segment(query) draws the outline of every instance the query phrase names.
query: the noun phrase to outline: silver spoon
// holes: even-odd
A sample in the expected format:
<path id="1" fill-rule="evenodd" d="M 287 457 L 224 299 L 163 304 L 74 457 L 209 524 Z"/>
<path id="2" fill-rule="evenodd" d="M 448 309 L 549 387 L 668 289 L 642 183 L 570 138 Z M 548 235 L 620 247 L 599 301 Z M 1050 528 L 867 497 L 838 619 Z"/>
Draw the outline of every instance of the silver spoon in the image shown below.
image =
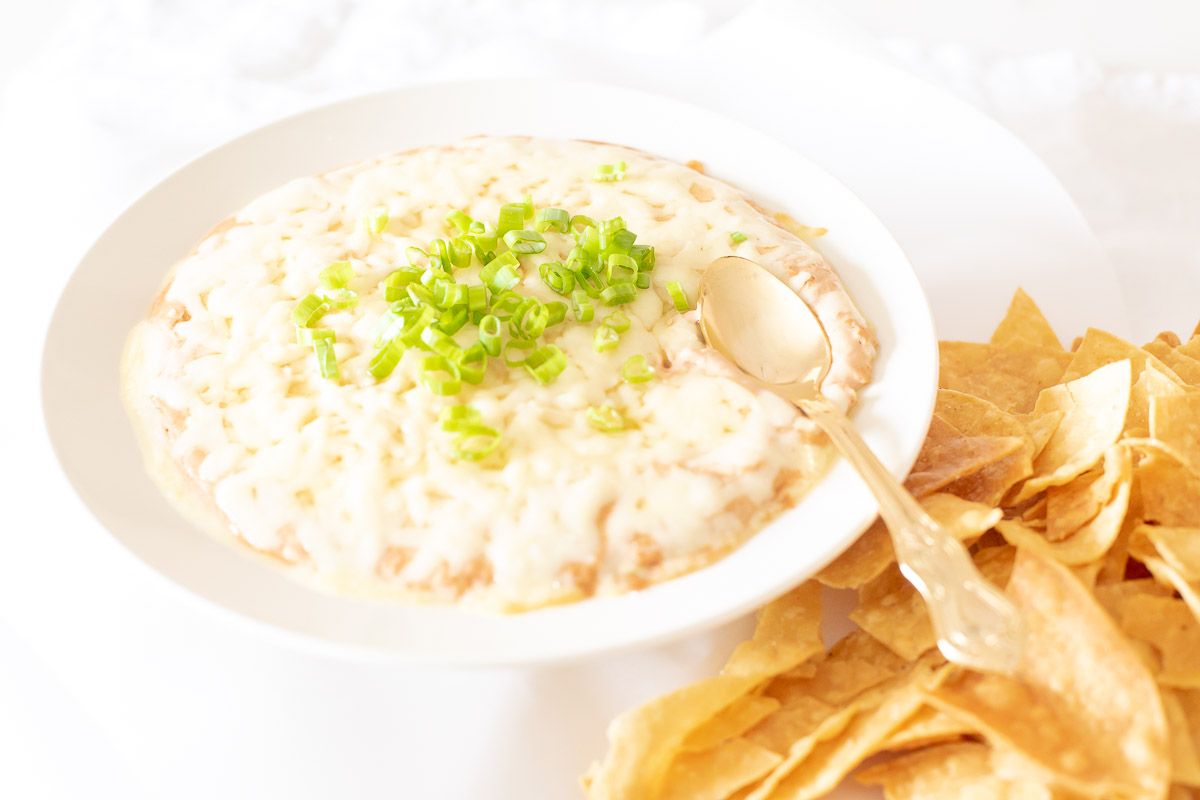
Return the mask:
<path id="1" fill-rule="evenodd" d="M 790 402 L 820 427 L 859 473 L 877 499 L 880 514 L 890 532 L 900 570 L 926 601 L 941 652 L 952 662 L 983 671 L 1011 671 L 1021 658 L 1021 617 L 1006 596 L 980 574 L 963 545 L 938 525 L 870 450 L 843 412 L 822 395 L 820 387 L 832 363 L 828 336 L 807 303 L 789 287 L 758 264 L 729 255 L 713 261 L 702 277 L 698 302 L 702 330 L 707 342 L 762 388 L 773 392 Z"/>

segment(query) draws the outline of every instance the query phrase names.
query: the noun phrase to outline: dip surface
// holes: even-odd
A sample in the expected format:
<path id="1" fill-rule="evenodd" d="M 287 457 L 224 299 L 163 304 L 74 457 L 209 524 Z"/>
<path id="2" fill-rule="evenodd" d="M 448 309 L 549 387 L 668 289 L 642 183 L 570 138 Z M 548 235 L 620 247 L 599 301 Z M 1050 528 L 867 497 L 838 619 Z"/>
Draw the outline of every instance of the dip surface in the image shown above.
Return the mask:
<path id="1" fill-rule="evenodd" d="M 576 141 L 481 137 L 386 156 L 282 186 L 258 199 L 221 225 L 172 271 L 149 316 L 131 333 L 123 365 L 124 396 L 156 481 L 188 517 L 212 534 L 246 546 L 328 590 L 513 610 L 643 587 L 715 561 L 799 499 L 826 471 L 833 456 L 825 439 L 784 400 L 748 387 L 701 339 L 693 312 L 677 312 L 665 287 L 676 280 L 693 302 L 703 268 L 714 258 L 732 253 L 752 259 L 786 280 L 815 309 L 831 339 L 833 362 L 825 393 L 846 407 L 870 376 L 875 340 L 823 257 L 740 192 L 692 168 L 623 147 Z M 406 250 L 450 235 L 445 218 L 454 209 L 495 226 L 501 205 L 528 197 L 536 208 L 555 207 L 600 220 L 619 216 L 657 256 L 649 287 L 619 309 L 631 322 L 614 350 L 595 351 L 595 327 L 615 309 L 596 301 L 594 322 L 577 322 L 571 314 L 542 337 L 565 352 L 568 366 L 549 386 L 493 357 L 483 381 L 451 397 L 438 397 L 418 382 L 425 351 L 410 347 L 386 380 L 369 373 L 381 318 L 389 307 L 380 284 L 407 261 Z M 320 271 L 342 259 L 351 261 L 356 307 L 328 312 L 319 325 L 335 331 L 340 380 L 321 378 L 311 347 L 298 343 L 291 313 L 315 289 Z M 503 436 L 496 453 L 477 463 L 457 459 L 438 418 L 444 407 L 466 403 Z M 565 259 L 574 241 L 566 234 L 546 232 L 546 252 L 523 256 L 519 292 L 547 302 L 561 300 L 539 277 L 539 264 Z M 608 434 L 588 424 L 588 408 L 607 405 L 624 415 L 628 429 Z M 641 354 L 657 372 L 648 383 L 630 384 L 622 378 L 622 364 Z M 594 181 L 598 164 L 626 163 L 622 181 Z M 363 220 L 386 208 L 387 229 L 373 234 Z M 480 263 L 455 271 L 456 281 L 477 285 Z M 478 329 L 469 324 L 455 335 L 464 347 L 476 340 Z"/>

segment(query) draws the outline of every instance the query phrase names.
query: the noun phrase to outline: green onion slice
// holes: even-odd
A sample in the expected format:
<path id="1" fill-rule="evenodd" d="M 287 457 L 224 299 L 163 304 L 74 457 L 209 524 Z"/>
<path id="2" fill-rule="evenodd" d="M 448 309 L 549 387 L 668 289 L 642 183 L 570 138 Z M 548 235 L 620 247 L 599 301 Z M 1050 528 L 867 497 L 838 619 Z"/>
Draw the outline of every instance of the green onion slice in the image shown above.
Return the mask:
<path id="1" fill-rule="evenodd" d="M 634 283 L 625 281 L 611 284 L 600 293 L 600 296 L 606 305 L 612 306 L 626 304 L 633 301 L 636 297 L 637 290 Z"/>
<path id="2" fill-rule="evenodd" d="M 460 353 L 457 361 L 458 369 L 461 379 L 470 384 L 476 385 L 481 384 L 485 376 L 488 362 L 488 354 L 480 343 L 476 343 Z"/>
<path id="3" fill-rule="evenodd" d="M 567 304 L 560 301 L 552 301 L 543 305 L 548 311 L 549 318 L 546 323 L 546 327 L 551 327 L 561 323 L 565 320 L 567 311 Z"/>
<path id="4" fill-rule="evenodd" d="M 452 445 L 452 452 L 455 458 L 466 461 L 477 462 L 483 460 L 497 449 L 501 440 L 501 434 L 493 428 L 480 424 L 474 424 L 464 428 L 455 439 Z"/>
<path id="5" fill-rule="evenodd" d="M 306 327 L 312 327 L 326 313 L 330 310 L 330 305 L 327 300 L 314 294 L 310 294 L 301 299 L 293 311 L 292 320 L 297 326 Z"/>
<path id="6" fill-rule="evenodd" d="M 608 256 L 606 262 L 609 281 L 620 280 L 626 280 L 631 281 L 635 279 L 638 272 L 638 266 L 636 260 L 628 254 L 614 253 Z"/>
<path id="7" fill-rule="evenodd" d="M 589 227 L 596 227 L 598 223 L 592 218 L 585 215 L 575 215 L 570 218 L 569 228 L 575 232 L 579 232 Z"/>
<path id="8" fill-rule="evenodd" d="M 449 358 L 457 355 L 461 349 L 453 337 L 432 326 L 424 328 L 420 335 L 420 341 L 433 352 Z"/>
<path id="9" fill-rule="evenodd" d="M 483 283 L 496 294 L 506 291 L 519 283 L 521 278 L 519 259 L 511 251 L 498 256 L 485 265 L 480 272 L 480 278 Z"/>
<path id="10" fill-rule="evenodd" d="M 512 252 L 520 254 L 534 254 L 543 252 L 546 247 L 546 242 L 543 236 L 534 230 L 510 230 L 504 234 L 504 240 Z"/>
<path id="11" fill-rule="evenodd" d="M 512 230 L 521 230 L 524 226 L 524 222 L 526 217 L 524 204 L 505 204 L 500 209 L 497 227 L 497 235 L 502 236 Z"/>
<path id="12" fill-rule="evenodd" d="M 461 383 L 456 365 L 443 355 L 428 355 L 422 360 L 419 376 L 420 382 L 432 393 L 439 396 L 448 396 L 456 394 L 461 390 Z"/>
<path id="13" fill-rule="evenodd" d="M 586 419 L 589 425 L 595 429 L 605 433 L 616 433 L 624 430 L 628 426 L 625 418 L 616 408 L 609 404 L 594 406 L 587 408 Z"/>
<path id="14" fill-rule="evenodd" d="M 594 180 L 600 182 L 610 182 L 619 181 L 624 179 L 627 166 L 623 160 L 614 164 L 601 164 L 597 166 L 593 176 Z"/>
<path id="15" fill-rule="evenodd" d="M 389 221 L 389 214 L 386 207 L 378 207 L 369 212 L 364 220 L 366 228 L 371 235 L 377 236 L 383 233 L 387 228 Z"/>
<path id="16" fill-rule="evenodd" d="M 532 340 L 518 339 L 512 339 L 505 343 L 502 349 L 505 366 L 514 367 L 523 365 L 526 361 L 531 351 L 535 349 L 536 345 Z"/>
<path id="17" fill-rule="evenodd" d="M 317 360 L 320 373 L 323 378 L 338 380 L 339 376 L 339 369 L 334 348 L 334 340 L 330 338 L 315 338 L 313 342 L 313 347 Z"/>
<path id="18" fill-rule="evenodd" d="M 354 272 L 350 262 L 344 260 L 332 263 L 319 273 L 318 279 L 322 287 L 329 290 L 345 289 L 354 276 Z"/>
<path id="19" fill-rule="evenodd" d="M 323 338 L 336 340 L 335 332 L 331 329 L 325 328 L 306 328 L 297 326 L 296 331 L 296 337 L 297 343 L 303 346 L 311 346 L 315 340 Z"/>
<path id="20" fill-rule="evenodd" d="M 539 232 L 553 231 L 560 233 L 568 233 L 570 226 L 570 216 L 568 212 L 559 208 L 546 207 L 538 211 L 536 217 L 535 229 Z"/>
<path id="21" fill-rule="evenodd" d="M 571 310 L 576 320 L 580 322 L 590 322 L 594 317 L 594 307 L 587 292 L 582 289 L 577 289 L 571 293 Z"/>
<path id="22" fill-rule="evenodd" d="M 619 310 L 609 314 L 602 320 L 601 324 L 611 328 L 618 333 L 625 333 L 631 326 L 631 322 L 626 314 Z"/>
<path id="23" fill-rule="evenodd" d="M 487 310 L 487 306 L 488 300 L 486 287 L 482 285 L 472 285 L 468 287 L 468 295 L 467 304 L 470 312 L 483 312 Z"/>
<path id="24" fill-rule="evenodd" d="M 376 351 L 369 364 L 369 372 L 378 379 L 386 379 L 394 370 L 398 364 L 403 352 L 402 347 L 394 340 L 385 343 L 381 348 Z"/>
<path id="25" fill-rule="evenodd" d="M 625 381 L 631 384 L 638 384 L 647 382 L 653 379 L 656 371 L 647 361 L 645 355 L 639 354 L 629 357 L 622 366 L 622 375 Z"/>
<path id="26" fill-rule="evenodd" d="M 746 234 L 740 231 L 735 231 L 730 234 L 730 241 L 732 245 L 736 245 L 746 241 L 748 238 Z"/>
<path id="27" fill-rule="evenodd" d="M 458 432 L 464 430 L 470 425 L 479 424 L 482 417 L 481 413 L 472 406 L 464 404 L 458 404 L 444 407 L 439 414 L 438 419 L 442 430 L 448 432 Z"/>
<path id="28" fill-rule="evenodd" d="M 501 320 L 493 314 L 488 314 L 479 321 L 479 341 L 487 354 L 494 357 L 500 355 L 501 349 Z"/>
<path id="29" fill-rule="evenodd" d="M 630 248 L 629 255 L 633 257 L 637 264 L 639 272 L 648 272 L 653 270 L 655 266 L 655 251 L 653 246 L 635 244 Z"/>
<path id="30" fill-rule="evenodd" d="M 691 310 L 691 306 L 685 293 L 681 285 L 678 281 L 671 281 L 666 284 L 666 288 L 674 306 L 679 313 L 684 313 Z"/>
<path id="31" fill-rule="evenodd" d="M 464 212 L 460 210 L 453 210 L 444 218 L 446 222 L 461 234 L 468 233 L 474 220 Z"/>
<path id="32" fill-rule="evenodd" d="M 420 270 L 425 270 L 431 266 L 432 260 L 429 254 L 421 248 L 414 246 L 410 246 L 405 249 L 405 255 L 409 265 Z"/>
<path id="33" fill-rule="evenodd" d="M 575 287 L 576 279 L 574 273 L 558 261 L 549 261 L 540 265 L 539 270 L 540 277 L 545 285 L 557 294 L 565 296 L 570 294 Z"/>
<path id="34" fill-rule="evenodd" d="M 528 355 L 524 363 L 525 368 L 539 384 L 546 385 L 554 381 L 563 371 L 568 363 L 564 352 L 555 345 L 545 345 L 538 348 Z"/>
<path id="35" fill-rule="evenodd" d="M 620 335 L 616 330 L 606 325 L 601 325 L 596 328 L 594 335 L 594 348 L 596 352 L 600 353 L 615 349 L 619 343 Z"/>
<path id="36" fill-rule="evenodd" d="M 544 331 L 549 321 L 549 310 L 541 303 L 533 298 L 527 298 L 509 320 L 509 331 L 513 337 L 533 340 L 538 338 Z"/>

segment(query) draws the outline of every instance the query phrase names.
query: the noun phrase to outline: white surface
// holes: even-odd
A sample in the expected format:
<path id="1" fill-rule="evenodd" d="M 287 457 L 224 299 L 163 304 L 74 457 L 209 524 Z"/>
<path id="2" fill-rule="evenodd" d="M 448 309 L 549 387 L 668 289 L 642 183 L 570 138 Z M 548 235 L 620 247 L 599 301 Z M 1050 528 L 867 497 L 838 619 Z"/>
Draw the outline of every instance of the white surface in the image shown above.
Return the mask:
<path id="1" fill-rule="evenodd" d="M 11 352 L 0 451 L 7 551 L 0 563 L 2 681 L 0 795 L 18 797 L 238 797 L 397 796 L 401 776 L 431 796 L 506 797 L 488 778 L 526 783 L 522 797 L 569 797 L 577 769 L 602 748 L 602 719 L 614 709 L 717 665 L 746 624 L 638 656 L 528 674 L 397 671 L 298 655 L 221 626 L 173 600 L 124 561 L 52 476 L 55 466 L 36 424 L 36 347 Z M 458 5 L 440 13 L 350 3 L 324 15 L 290 7 L 273 18 L 259 5 L 242 12 L 215 8 L 129 3 L 67 16 L 69 30 L 9 88 L 1 154 L 6 185 L 22 189 L 5 207 L 7 255 L 30 270 L 21 303 L 6 310 L 11 330 L 40 331 L 67 269 L 121 206 L 186 155 L 273 116 L 330 96 L 412 80 L 420 74 L 485 74 L 508 68 L 518 53 L 447 39 Z M 522 6 L 524 18 L 550 42 L 532 42 L 554 73 L 590 73 L 576 44 L 605 19 L 631 30 L 632 49 L 686 52 L 707 32 L 728 37 L 706 69 L 732 69 L 711 82 L 621 51 L 608 54 L 626 83 L 673 84 L 680 93 L 715 106 L 753 108 L 752 123 L 774 129 L 856 187 L 907 246 L 945 332 L 965 336 L 986 333 L 1004 299 L 996 297 L 978 313 L 972 291 L 958 303 L 955 287 L 1023 280 L 1036 295 L 1055 294 L 1052 315 L 1064 335 L 1112 313 L 1116 289 L 1095 243 L 1053 179 L 1006 135 L 916 83 L 809 48 L 819 36 L 811 18 L 789 24 L 745 16 L 722 28 L 739 3 L 646 3 L 635 13 L 622 3 Z M 1195 76 L 1107 71 L 1073 56 L 995 56 L 907 39 L 888 43 L 901 59 L 937 76 L 1023 132 L 1052 161 L 1085 207 L 1123 208 L 1105 221 L 1101 235 L 1157 248 L 1155 259 L 1123 259 L 1122 281 L 1142 294 L 1164 292 L 1133 321 L 1140 336 L 1157 328 L 1150 316 L 1191 327 L 1195 294 L 1166 291 L 1193 278 L 1200 246 L 1195 219 L 1195 104 L 1186 101 Z M 420 690 L 428 710 L 458 684 L 465 692 L 444 724 L 424 723 L 407 690 Z M 897 129 L 928 138 L 928 156 L 912 165 L 893 147 Z M 859 96 L 876 83 L 897 99 L 890 116 Z M 514 758 L 513 739 L 527 739 L 544 753 L 538 764 Z M 824 119 L 861 119 L 861 136 L 840 138 Z M 765 66 L 757 33 L 789 45 Z M 1037 100 L 1067 62 L 1066 91 Z M 924 205 L 925 178 L 942 181 L 935 206 Z M 1150 122 L 1161 134 L 1140 147 L 1137 122 Z M 1090 265 L 1097 273 L 1073 288 L 1063 275 L 1083 275 Z M 553 721 L 529 716 L 537 705 L 555 711 Z M 1113 114 L 1124 120 L 1113 139 L 1106 134 Z M 453 785 L 433 794 L 439 774 L 451 776 Z M 1123 15 L 1112 28 L 1124 34 L 1135 22 Z M 41 765 L 71 765 L 48 778 Z M 819 102 L 806 102 L 817 81 Z M 853 11 L 871 3 L 846 0 Z"/>
<path id="2" fill-rule="evenodd" d="M 803 501 L 711 567 L 633 594 L 559 605 L 515 615 L 481 615 L 449 607 L 372 603 L 317 593 L 197 532 L 168 505 L 142 468 L 142 457 L 120 403 L 117 368 L 126 337 L 159 289 L 166 270 L 232 210 L 292 179 L 395 150 L 454 141 L 480 133 L 609 140 L 684 162 L 697 157 L 714 177 L 733 180 L 753 197 L 800 220 L 817 219 L 830 230 L 818 243 L 876 333 L 880 347 L 871 384 L 861 392 L 854 422 L 881 461 L 898 477 L 906 475 L 919 451 L 933 408 L 937 382 L 937 342 L 930 313 L 911 267 L 885 227 L 850 191 L 796 152 L 744 125 L 662 96 L 588 83 L 542 80 L 457 82 L 376 94 L 314 110 L 248 134 L 194 161 L 143 196 L 106 231 L 75 272 L 54 316 L 44 358 L 43 400 L 52 442 L 72 482 L 101 522 L 134 554 L 195 595 L 273 629 L 262 632 L 319 652 L 391 658 L 397 662 L 478 665 L 543 663 L 653 643 L 713 627 L 750 611 L 813 574 L 857 538 L 874 516 L 872 497 L 847 462 L 840 462 Z M 540 93 L 557 99 L 553 105 L 516 109 L 504 98 Z M 624 114 L 592 118 L 592 107 L 623 108 Z M 96 398 L 81 408 L 74 400 L 80 396 Z M 685 141 L 677 136 L 680 126 L 693 132 Z"/>

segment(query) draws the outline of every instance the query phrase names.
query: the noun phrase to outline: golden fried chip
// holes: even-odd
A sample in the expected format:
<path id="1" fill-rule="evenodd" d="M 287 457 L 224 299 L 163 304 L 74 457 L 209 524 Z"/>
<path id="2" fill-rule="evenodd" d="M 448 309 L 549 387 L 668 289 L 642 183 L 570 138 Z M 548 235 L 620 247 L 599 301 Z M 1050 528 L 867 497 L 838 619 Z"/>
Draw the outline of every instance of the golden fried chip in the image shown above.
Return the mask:
<path id="1" fill-rule="evenodd" d="M 782 704 L 775 698 L 754 694 L 749 694 L 735 701 L 690 733 L 680 748 L 686 752 L 700 752 L 709 750 L 728 740 L 740 736 L 753 727 L 763 719 L 779 709 Z"/>
<path id="2" fill-rule="evenodd" d="M 927 693 L 932 704 L 978 728 L 994 745 L 1014 750 L 1063 787 L 1089 796 L 1161 797 L 1166 794 L 1169 778 L 1169 754 L 1165 721 L 1153 677 L 1090 592 L 1060 564 L 1025 550 L 1018 555 L 1007 592 L 1025 618 L 1027 633 L 1022 660 L 1014 677 L 960 671 Z"/>
<path id="3" fill-rule="evenodd" d="M 723 670 L 721 675 L 750 677 L 760 679 L 786 671 L 824 650 L 820 635 L 820 585 L 813 581 L 808 581 L 764 607 L 758 612 L 756 628 L 751 639 L 738 645 L 733 652 Z"/>
<path id="4" fill-rule="evenodd" d="M 1157 397 L 1178 396 L 1188 394 L 1191 390 L 1152 364 L 1147 364 L 1141 374 L 1136 378 L 1131 391 L 1130 406 L 1126 421 L 1125 436 L 1133 438 L 1150 436 L 1150 404 Z"/>
<path id="5" fill-rule="evenodd" d="M 907 660 L 913 660 L 935 646 L 936 638 L 923 599 L 903 576 L 895 564 L 860 589 L 858 606 L 850 613 L 850 619 L 896 654 Z M 988 548 L 976 554 L 976 564 L 984 576 L 994 583 L 1004 586 L 1011 568 L 1012 548 Z"/>
<path id="6" fill-rule="evenodd" d="M 1200 473 L 1200 392 L 1181 392 L 1168 396 L 1160 395 L 1151 398 L 1149 404 L 1149 435 L 1179 454 L 1185 463 L 1194 472 Z"/>
<path id="7" fill-rule="evenodd" d="M 1043 389 L 1059 383 L 1071 357 L 1069 353 L 1047 348 L 1027 348 L 1012 349 L 989 344 L 962 342 L 940 342 L 940 388 L 958 391 L 988 400 L 1003 410 L 1014 413 L 1022 413 L 1032 410 L 1038 395 Z"/>
<path id="8" fill-rule="evenodd" d="M 1164 451 L 1157 451 L 1149 454 L 1138 463 L 1135 470 L 1142 506 L 1142 516 L 1147 521 L 1170 527 L 1200 527 L 1200 477 L 1181 462 Z"/>
<path id="9" fill-rule="evenodd" d="M 880 746 L 880 751 L 903 751 L 951 742 L 974 732 L 965 722 L 930 706 L 923 706 L 920 710 L 907 720 L 888 737 Z"/>
<path id="10" fill-rule="evenodd" d="M 733 738 L 707 751 L 685 753 L 678 757 L 672 765 L 659 800 L 724 800 L 732 793 L 752 783 L 768 773 L 783 760 L 780 755 L 741 738 Z"/>
<path id="11" fill-rule="evenodd" d="M 1082 475 L 1066 485 L 1051 487 L 1047 490 L 1046 526 L 1046 539 L 1052 542 L 1061 541 L 1074 534 L 1096 518 L 1105 507 L 1112 508 L 1121 488 L 1125 483 L 1124 506 L 1119 510 L 1110 512 L 1107 523 L 1115 523 L 1118 531 L 1114 531 L 1104 550 L 1114 541 L 1123 520 L 1111 518 L 1117 513 L 1122 519 L 1128 506 L 1128 498 L 1132 481 L 1132 455 L 1128 448 L 1116 444 L 1106 452 L 1101 469 Z"/>
<path id="12" fill-rule="evenodd" d="M 983 399 L 950 390 L 939 390 L 936 410 L 937 415 L 961 433 L 970 436 L 991 436 L 1020 438 L 1026 440 L 1021 447 L 1006 457 L 947 485 L 944 491 L 962 498 L 996 506 L 1012 486 L 1032 474 L 1032 461 L 1038 446 L 1021 420 Z"/>
<path id="13" fill-rule="evenodd" d="M 1051 789 L 1034 777 L 1008 776 L 1000 774 L 993 759 L 993 749 L 984 743 L 962 742 L 941 745 L 912 753 L 869 767 L 854 776 L 862 784 L 882 786 L 887 800 L 1007 800 L 1053 800 L 1054 794 Z"/>
<path id="14" fill-rule="evenodd" d="M 1035 412 L 1062 411 L 1064 415 L 1054 434 L 1034 462 L 1034 476 L 1025 482 L 1017 500 L 1027 499 L 1050 486 L 1063 485 L 1090 469 L 1119 438 L 1123 429 L 1130 398 L 1129 360 L 1109 364 L 1071 382 L 1049 388 L 1039 395 Z"/>
<path id="15" fill-rule="evenodd" d="M 1177 376 L 1162 362 L 1146 351 L 1110 333 L 1089 327 L 1079 347 L 1075 352 L 1062 378 L 1064 383 L 1089 375 L 1101 367 L 1128 359 L 1132 363 L 1129 375 L 1130 385 L 1137 379 L 1148 364 L 1155 366 L 1162 372 L 1177 380 Z"/>
<path id="16" fill-rule="evenodd" d="M 1064 416 L 1062 411 L 1050 411 L 1039 414 L 1031 412 L 1020 417 L 1027 430 L 1027 434 L 1034 446 L 1032 457 L 1036 460 L 1056 431 Z"/>
<path id="17" fill-rule="evenodd" d="M 1137 529 L 1137 533 L 1146 537 L 1166 562 L 1176 569 L 1185 580 L 1191 582 L 1200 582 L 1200 528 L 1179 528 L 1142 525 Z"/>
<path id="18" fill-rule="evenodd" d="M 1177 346 L 1175 351 L 1180 354 L 1195 359 L 1200 359 L 1200 324 L 1198 324 L 1193 334 L 1188 341 Z"/>
<path id="19" fill-rule="evenodd" d="M 858 588 L 883 572 L 895 559 L 890 537 L 882 521 L 878 520 L 852 546 L 817 575 L 817 581 L 834 588 Z M 921 503 L 928 514 L 961 541 L 969 540 L 981 535 L 1002 517 L 1001 510 L 979 503 L 975 503 L 947 493 L 937 493 L 921 499 Z"/>
<path id="20" fill-rule="evenodd" d="M 1192 387 L 1200 387 L 1200 360 L 1195 356 L 1186 355 L 1180 350 L 1175 350 L 1160 358 L 1179 378 Z"/>
<path id="21" fill-rule="evenodd" d="M 1005 316 L 991 337 L 991 344 L 1013 348 L 1033 347 L 1062 350 L 1062 345 L 1049 323 L 1032 299 L 1023 289 L 1018 289 L 1013 298 Z"/>
<path id="22" fill-rule="evenodd" d="M 753 637 L 735 648 L 722 674 L 657 698 L 616 718 L 608 728 L 609 749 L 603 762 L 592 766 L 588 778 L 588 797 L 597 798 L 655 797 L 663 786 L 669 768 L 690 735 L 766 679 L 824 651 L 820 638 L 819 585 L 809 581 L 761 609 Z"/>
<path id="23" fill-rule="evenodd" d="M 890 734 L 922 706 L 922 693 L 936 686 L 946 675 L 948 668 L 938 654 L 930 653 L 914 663 L 906 672 L 859 696 L 854 702 L 820 724 L 812 734 L 795 742 L 782 762 L 747 796 L 746 800 L 808 800 L 822 796 L 831 790 L 866 757 L 877 750 Z"/>
<path id="24" fill-rule="evenodd" d="M 787 754 L 793 742 L 812 733 L 820 723 L 838 711 L 837 707 L 805 694 L 797 694 L 788 703 L 756 724 L 746 732 L 745 738 L 763 747 L 780 754 Z"/>
<path id="25" fill-rule="evenodd" d="M 1156 677 L 1160 684 L 1182 688 L 1200 688 L 1200 624 L 1183 601 L 1170 597 L 1160 597 L 1148 594 L 1141 594 L 1129 598 L 1122 606 L 1120 621 L 1121 629 L 1129 636 L 1152 645 L 1160 657 L 1160 667 Z"/>
<path id="26" fill-rule="evenodd" d="M 1200 690 L 1186 690 L 1163 688 L 1161 693 L 1169 734 L 1171 749 L 1171 777 L 1173 782 L 1200 788 Z"/>
<path id="27" fill-rule="evenodd" d="M 770 682 L 764 691 L 766 695 L 779 699 L 784 705 L 784 709 L 793 704 L 798 697 L 812 697 L 832 706 L 839 706 L 868 689 L 903 672 L 908 665 L 871 636 L 861 631 L 854 631 L 838 641 L 824 658 L 820 659 L 815 672 L 811 677 L 797 678 L 781 675 Z"/>
<path id="28" fill-rule="evenodd" d="M 934 415 L 925 443 L 905 484 L 915 496 L 920 497 L 937 492 L 955 481 L 975 473 L 988 466 L 999 462 L 1021 449 L 1025 444 L 1025 439 L 1011 436 L 969 436 L 961 433 L 939 417 Z"/>

